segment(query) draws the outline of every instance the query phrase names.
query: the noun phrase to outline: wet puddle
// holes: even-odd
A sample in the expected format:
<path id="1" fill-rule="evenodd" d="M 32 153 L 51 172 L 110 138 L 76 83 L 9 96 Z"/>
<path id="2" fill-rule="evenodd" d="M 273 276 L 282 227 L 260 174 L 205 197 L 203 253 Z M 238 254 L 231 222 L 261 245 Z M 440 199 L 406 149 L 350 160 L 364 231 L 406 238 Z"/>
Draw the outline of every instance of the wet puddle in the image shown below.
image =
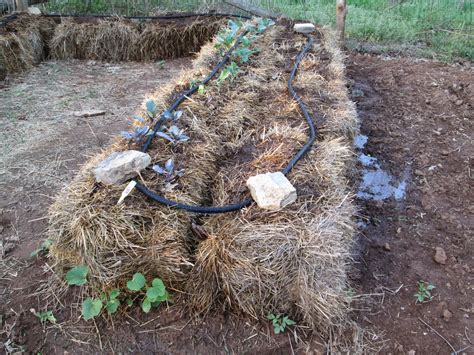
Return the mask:
<path id="1" fill-rule="evenodd" d="M 362 173 L 362 180 L 357 193 L 357 197 L 367 200 L 373 200 L 378 201 L 387 199 L 392 197 L 396 200 L 400 200 L 405 199 L 408 176 L 408 171 L 405 171 L 401 181 L 396 182 L 396 179 L 387 172 L 383 170 L 377 158 L 373 157 L 362 152 L 368 140 L 368 137 L 364 135 L 357 135 L 354 140 L 354 145 L 358 153 L 358 159 L 363 166 Z"/>

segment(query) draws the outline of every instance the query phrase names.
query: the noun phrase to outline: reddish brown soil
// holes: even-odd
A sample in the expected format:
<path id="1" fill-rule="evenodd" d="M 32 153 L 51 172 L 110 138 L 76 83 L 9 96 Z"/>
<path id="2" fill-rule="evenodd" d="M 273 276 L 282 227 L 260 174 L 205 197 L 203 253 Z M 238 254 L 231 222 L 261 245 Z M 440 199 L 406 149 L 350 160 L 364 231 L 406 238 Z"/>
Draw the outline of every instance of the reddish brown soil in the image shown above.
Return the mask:
<path id="1" fill-rule="evenodd" d="M 369 137 L 367 152 L 380 160 L 384 168 L 399 178 L 405 170 L 411 173 L 405 201 L 368 202 L 362 212 L 367 218 L 368 226 L 361 237 L 364 247 L 359 281 L 362 293 L 377 293 L 378 305 L 372 305 L 370 312 L 360 314 L 360 320 L 366 327 L 374 327 L 382 336 L 385 341 L 382 352 L 406 353 L 412 349 L 418 354 L 446 354 L 454 351 L 441 337 L 433 332 L 423 321 L 440 333 L 458 351 L 470 347 L 464 353 L 472 353 L 474 337 L 473 231 L 474 223 L 473 209 L 474 125 L 474 73 L 471 68 L 413 59 L 390 59 L 354 54 L 349 57 L 348 74 L 362 124 L 361 131 Z M 436 286 L 431 300 L 425 303 L 414 303 L 417 284 L 421 279 Z M 448 257 L 445 266 L 434 261 L 435 247 L 442 247 Z"/>
<path id="2" fill-rule="evenodd" d="M 369 310 L 357 313 L 358 320 L 365 328 L 378 333 L 383 353 L 407 353 L 412 349 L 418 354 L 448 353 L 454 351 L 419 318 L 438 331 L 458 351 L 471 345 L 464 353 L 472 353 L 474 336 L 472 273 L 474 269 L 472 230 L 473 224 L 472 155 L 474 76 L 470 68 L 406 59 L 390 59 L 350 54 L 348 62 L 348 75 L 362 122 L 362 132 L 369 136 L 367 151 L 378 158 L 386 170 L 399 177 L 407 168 L 411 173 L 406 200 L 361 203 L 361 212 L 367 219 L 368 225 L 360 239 L 360 272 L 355 277 L 354 284 L 360 293 L 375 293 Z M 43 327 L 29 308 L 41 309 L 43 303 L 33 294 L 49 275 L 44 259 L 30 259 L 29 255 L 43 238 L 47 222 L 44 217 L 51 198 L 73 175 L 74 169 L 107 142 L 124 124 L 123 117 L 131 114 L 146 92 L 160 83 L 155 80 L 168 80 L 176 72 L 174 64 L 149 76 L 150 67 L 137 71 L 142 64 L 126 64 L 134 83 L 119 69 L 62 68 L 59 72 L 53 67 L 39 67 L 1 91 L 2 102 L 13 102 L 28 91 L 34 100 L 2 112 L 1 123 L 12 134 L 20 134 L 40 117 L 53 120 L 51 126 L 61 134 L 51 133 L 44 122 L 38 126 L 46 132 L 31 143 L 31 151 L 12 146 L 18 165 L 1 166 L 0 233 L 3 242 L 12 237 L 15 245 L 0 261 L 0 337 L 5 349 L 23 350 L 29 353 L 96 353 L 101 351 L 128 353 L 289 353 L 305 347 L 294 343 L 294 334 L 273 335 L 269 325 L 252 326 L 244 321 L 225 316 L 210 316 L 202 323 L 196 324 L 181 316 L 176 307 L 142 317 L 139 311 L 118 315 L 111 321 L 101 319 L 95 324 L 77 321 L 77 308 L 72 314 L 69 304 L 55 314 L 59 325 Z M 90 108 L 76 106 L 88 98 L 98 97 L 98 103 L 105 104 L 102 98 L 112 96 L 105 118 L 78 119 L 60 112 Z M 415 304 L 414 295 L 419 279 L 436 285 L 431 302 Z M 434 247 L 442 247 L 447 255 L 446 265 L 433 261 Z M 47 112 L 38 109 L 48 98 L 58 103 Z M 45 83 L 38 82 L 38 88 L 28 84 L 37 69 L 37 79 L 44 75 Z M 96 89 L 92 79 L 98 75 L 105 86 Z M 47 96 L 35 94 L 49 86 L 51 90 Z M 53 92 L 52 88 L 60 84 L 64 94 Z M 450 317 L 441 317 L 446 308 L 452 313 Z M 59 161 L 56 168 L 47 164 L 55 159 Z M 77 95 L 77 100 L 69 100 L 72 94 Z M 69 80 L 72 92 L 66 91 Z M 9 137 L 3 137 L 3 146 Z"/>

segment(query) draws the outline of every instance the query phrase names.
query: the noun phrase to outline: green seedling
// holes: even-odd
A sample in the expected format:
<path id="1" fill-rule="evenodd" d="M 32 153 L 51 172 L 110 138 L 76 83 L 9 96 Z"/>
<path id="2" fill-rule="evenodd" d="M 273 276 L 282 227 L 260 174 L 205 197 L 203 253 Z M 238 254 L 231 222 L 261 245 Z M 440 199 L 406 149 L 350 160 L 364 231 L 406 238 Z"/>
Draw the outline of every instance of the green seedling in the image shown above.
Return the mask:
<path id="1" fill-rule="evenodd" d="M 199 85 L 198 90 L 198 94 L 200 95 L 204 95 L 205 93 L 205 89 L 204 85 L 200 84 L 202 85 Z"/>
<path id="2" fill-rule="evenodd" d="M 120 296 L 120 292 L 118 289 L 114 289 L 109 293 L 109 297 L 106 301 L 106 307 L 108 314 L 113 314 L 117 312 L 118 308 L 120 305 L 120 301 L 118 298 L 119 294 Z"/>
<path id="3" fill-rule="evenodd" d="M 39 248 L 34 251 L 29 255 L 32 257 L 36 257 L 38 256 L 47 254 L 49 251 L 49 249 L 53 242 L 50 240 L 47 239 L 43 241 Z"/>
<path id="4" fill-rule="evenodd" d="M 414 295 L 416 298 L 416 302 L 420 302 L 421 303 L 432 299 L 431 291 L 436 288 L 435 287 L 435 286 L 422 280 L 421 279 L 418 283 L 418 289 L 416 293 Z"/>
<path id="5" fill-rule="evenodd" d="M 247 63 L 251 55 L 257 52 L 257 50 L 252 50 L 248 48 L 244 47 L 243 48 L 239 48 L 234 51 L 234 55 L 238 58 L 241 63 Z"/>
<path id="6" fill-rule="evenodd" d="M 145 277 L 140 273 L 135 273 L 130 281 L 127 282 L 127 287 L 130 291 L 137 292 L 144 292 L 145 296 L 142 303 L 142 309 L 146 314 L 150 311 L 152 307 L 157 307 L 161 304 L 159 303 L 169 300 L 169 295 L 164 284 L 162 280 L 158 278 L 153 279 L 151 287 L 146 285 Z"/>
<path id="7" fill-rule="evenodd" d="M 294 325 L 297 323 L 296 322 L 288 318 L 288 316 L 284 316 L 280 314 L 275 315 L 275 314 L 270 313 L 267 317 L 268 320 L 272 321 L 272 322 L 274 329 L 274 333 L 277 334 L 285 332 L 286 326 Z"/>
<path id="8" fill-rule="evenodd" d="M 164 61 L 166 60 L 161 60 L 157 62 L 157 64 L 160 70 L 165 68 L 164 67 L 164 66 L 166 62 Z"/>
<path id="9" fill-rule="evenodd" d="M 38 317 L 42 324 L 48 321 L 52 323 L 56 323 L 56 319 L 53 314 L 52 311 L 42 311 L 34 313 L 36 317 Z"/>
<path id="10" fill-rule="evenodd" d="M 229 78 L 232 81 L 237 75 L 240 71 L 240 69 L 236 63 L 235 62 L 231 62 L 231 64 L 227 65 L 221 72 L 217 80 L 217 85 L 220 86 L 225 80 Z"/>
<path id="11" fill-rule="evenodd" d="M 82 315 L 85 320 L 89 320 L 92 319 L 100 314 L 102 309 L 103 304 L 101 299 L 97 299 L 89 297 L 83 301 L 82 306 Z"/>
<path id="12" fill-rule="evenodd" d="M 84 265 L 80 265 L 72 268 L 72 269 L 67 272 L 66 276 L 66 280 L 69 286 L 70 285 L 78 285 L 78 286 L 86 284 L 87 280 L 88 271 L 88 267 Z"/>

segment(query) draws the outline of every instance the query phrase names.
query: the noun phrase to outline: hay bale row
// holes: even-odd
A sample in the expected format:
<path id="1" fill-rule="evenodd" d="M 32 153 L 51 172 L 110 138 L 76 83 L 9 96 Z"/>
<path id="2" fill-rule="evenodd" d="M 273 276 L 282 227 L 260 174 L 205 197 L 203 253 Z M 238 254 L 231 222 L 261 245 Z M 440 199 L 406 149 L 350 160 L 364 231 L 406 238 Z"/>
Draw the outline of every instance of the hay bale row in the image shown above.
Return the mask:
<path id="1" fill-rule="evenodd" d="M 50 211 L 50 234 L 55 243 L 50 252 L 59 272 L 79 263 L 86 263 L 91 268 L 92 280 L 99 288 L 118 286 L 137 271 L 163 278 L 165 282 L 180 290 L 190 311 L 200 315 L 219 309 L 261 319 L 271 312 L 283 313 L 326 334 L 332 326 L 346 323 L 349 305 L 347 271 L 352 241 L 354 207 L 348 186 L 348 177 L 353 158 L 350 142 L 358 123 L 345 89 L 341 56 L 324 30 L 324 36 L 302 65 L 296 82 L 308 107 L 322 119 L 317 123 L 321 133 L 315 146 L 289 175 L 299 194 L 297 202 L 282 211 L 271 213 L 252 206 L 238 212 L 199 218 L 183 211 L 172 210 L 147 200 L 135 191 L 121 207 L 115 205 L 124 186 L 114 187 L 96 186 L 90 169 L 111 151 L 130 149 L 129 145 L 121 139 L 87 164 L 72 183 L 62 192 Z M 171 190 L 151 170 L 144 171 L 141 178 L 145 185 L 171 199 L 186 203 L 221 205 L 236 202 L 248 196 L 245 184 L 246 178 L 257 173 L 281 170 L 306 140 L 307 128 L 296 104 L 289 96 L 286 87 L 287 69 L 305 40 L 289 31 L 291 24 L 278 24 L 259 36 L 254 45 L 261 51 L 248 63 L 241 65 L 241 74 L 232 82 L 208 85 L 204 95 L 196 95 L 182 105 L 183 114 L 181 123 L 191 140 L 174 148 L 160 139 L 155 139 L 150 151 L 153 161 L 161 164 L 171 157 L 186 173 Z M 208 72 L 217 59 L 211 43 L 203 47 L 192 70 L 153 95 L 160 110 L 166 108 L 172 94 L 186 88 L 190 81 Z M 191 230 L 191 223 L 201 224 L 209 236 L 205 241 L 197 240 Z M 328 53 L 329 62 L 323 65 L 320 60 Z"/>
<path id="2" fill-rule="evenodd" d="M 347 272 L 352 242 L 354 207 L 349 190 L 347 177 L 353 158 L 349 140 L 357 131 L 357 117 L 354 110 L 338 116 L 338 125 L 329 117 L 335 107 L 352 107 L 345 87 L 338 87 L 333 93 L 307 78 L 320 77 L 330 83 L 338 78 L 319 64 L 322 51 L 331 51 L 330 65 L 343 75 L 343 64 L 336 48 L 328 48 L 335 44 L 325 39 L 305 60 L 299 71 L 297 85 L 308 84 L 299 88 L 304 100 L 317 117 L 327 118 L 318 123 L 323 131 L 313 151 L 305 157 L 288 176 L 300 194 L 296 204 L 275 213 L 263 211 L 254 206 L 236 213 L 214 216 L 205 220 L 203 225 L 211 237 L 200 244 L 196 252 L 196 261 L 188 282 L 188 291 L 191 295 L 190 306 L 194 312 L 204 314 L 216 308 L 241 313 L 261 320 L 270 312 L 288 314 L 326 335 L 334 325 L 346 324 L 349 305 Z M 261 55 L 259 59 L 267 65 L 254 71 L 259 74 L 253 78 L 253 84 L 261 93 L 267 91 L 252 112 L 254 119 L 253 132 L 234 147 L 238 155 L 252 147 L 252 156 L 245 162 L 239 161 L 221 168 L 210 190 L 216 204 L 226 204 L 242 198 L 243 185 L 249 176 L 258 173 L 281 170 L 306 139 L 305 129 L 297 107 L 285 94 L 285 77 L 270 81 L 277 67 L 283 67 L 294 55 L 294 50 L 285 40 L 279 43 L 278 39 L 285 36 L 283 32 L 273 31 L 268 34 L 272 48 Z"/>
<path id="3" fill-rule="evenodd" d="M 114 62 L 125 61 L 152 61 L 189 56 L 199 51 L 200 47 L 211 39 L 223 24 L 223 20 L 218 18 L 205 18 L 183 23 L 175 22 L 152 22 L 138 23 L 123 19 L 111 19 L 95 21 L 84 21 L 70 18 L 62 19 L 60 25 L 50 18 L 20 14 L 18 18 L 8 24 L 4 29 L 0 29 L 0 80 L 4 78 L 7 73 L 25 71 L 49 56 L 54 59 L 88 59 Z"/>
<path id="4" fill-rule="evenodd" d="M 119 139 L 112 146 L 86 164 L 75 179 L 60 195 L 50 210 L 50 236 L 55 242 L 50 253 L 59 271 L 78 264 L 88 264 L 92 277 L 92 282 L 103 288 L 119 285 L 137 271 L 153 275 L 158 275 L 168 284 L 175 288 L 183 288 L 192 263 L 191 251 L 196 241 L 189 237 L 193 215 L 152 203 L 135 191 L 122 206 L 115 206 L 124 186 L 101 186 L 97 188 L 91 169 L 111 152 L 129 149 L 139 149 L 139 145 Z M 193 141 L 175 147 L 162 139 L 156 138 L 148 151 L 154 163 L 164 164 L 167 159 L 173 158 L 178 169 L 185 168 L 185 174 L 179 180 L 179 185 L 171 188 L 151 170 L 143 171 L 141 177 L 146 186 L 156 191 L 164 191 L 167 198 L 189 204 L 210 204 L 209 185 L 218 169 L 218 163 L 224 153 L 222 142 L 224 131 L 240 131 L 242 117 L 237 115 L 225 116 L 225 106 L 215 108 L 213 115 L 209 115 L 208 97 L 202 96 L 187 102 L 182 106 L 183 114 L 179 123 Z M 191 79 L 196 79 L 198 74 L 209 71 L 218 58 L 210 46 L 205 46 L 198 57 L 207 59 L 195 66 L 195 73 L 184 72 L 180 77 L 151 96 L 155 101 L 159 112 L 165 110 L 173 93 L 187 88 Z M 233 102 L 233 96 L 226 101 Z M 214 94 L 218 91 L 216 86 Z"/>
<path id="5" fill-rule="evenodd" d="M 50 43 L 51 57 L 55 59 L 87 59 L 116 62 L 121 61 L 153 61 L 188 56 L 199 51 L 200 47 L 214 36 L 222 24 L 222 20 L 197 20 L 186 25 L 174 24 L 163 24 L 158 22 L 134 23 L 128 20 L 104 20 L 93 23 L 84 22 L 79 23 L 73 19 L 65 19 L 57 27 Z"/>
<path id="6" fill-rule="evenodd" d="M 24 71 L 30 68 L 44 59 L 47 53 L 47 44 L 52 36 L 55 24 L 53 20 L 24 14 L 18 17 L 18 19 L 8 24 L 5 29 L 0 29 L 0 72 L 3 76 L 0 74 L 0 80 L 5 77 L 7 73 Z"/>

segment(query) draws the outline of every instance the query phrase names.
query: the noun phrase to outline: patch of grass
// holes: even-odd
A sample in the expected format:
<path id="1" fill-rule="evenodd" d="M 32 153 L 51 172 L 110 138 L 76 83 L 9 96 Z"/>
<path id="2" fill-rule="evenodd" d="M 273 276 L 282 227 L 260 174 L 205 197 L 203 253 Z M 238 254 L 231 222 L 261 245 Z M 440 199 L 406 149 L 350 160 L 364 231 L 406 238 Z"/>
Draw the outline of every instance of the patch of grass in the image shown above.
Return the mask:
<path id="1" fill-rule="evenodd" d="M 466 58 L 474 61 L 473 5 L 472 1 L 455 0 L 353 0 L 348 2 L 348 15 L 346 19 L 346 33 L 348 38 L 387 45 L 408 44 L 419 48 L 418 53 L 444 60 L 453 60 L 457 58 Z M 253 2 L 259 5 L 298 19 L 306 19 L 321 25 L 335 25 L 335 2 L 331 0 L 262 0 Z"/>
<path id="2" fill-rule="evenodd" d="M 473 1 L 468 0 L 351 0 L 348 4 L 348 15 L 346 21 L 346 30 L 347 38 L 364 42 L 364 49 L 371 48 L 370 43 L 376 43 L 383 46 L 382 52 L 405 52 L 412 55 L 425 56 L 447 61 L 464 58 L 474 61 Z M 211 8 L 219 8 L 222 2 L 215 0 L 198 1 L 194 0 L 87 0 L 51 0 L 42 6 L 45 11 L 57 13 L 92 14 L 150 15 L 172 11 L 205 11 Z M 261 7 L 299 19 L 306 19 L 321 25 L 335 25 L 335 0 L 253 0 L 249 2 Z M 376 47 L 374 52 L 381 52 Z M 237 9 L 226 10 L 237 12 Z M 351 43 L 350 47 L 358 48 Z"/>
<path id="3" fill-rule="evenodd" d="M 68 0 L 51 0 L 41 6 L 45 11 L 66 14 L 117 14 L 127 16 L 132 16 L 149 15 L 167 11 L 177 10 L 182 11 L 191 11 L 204 10 L 218 3 L 218 1 L 212 0 L 204 0 L 202 1 L 190 0 L 135 0 Z"/>

